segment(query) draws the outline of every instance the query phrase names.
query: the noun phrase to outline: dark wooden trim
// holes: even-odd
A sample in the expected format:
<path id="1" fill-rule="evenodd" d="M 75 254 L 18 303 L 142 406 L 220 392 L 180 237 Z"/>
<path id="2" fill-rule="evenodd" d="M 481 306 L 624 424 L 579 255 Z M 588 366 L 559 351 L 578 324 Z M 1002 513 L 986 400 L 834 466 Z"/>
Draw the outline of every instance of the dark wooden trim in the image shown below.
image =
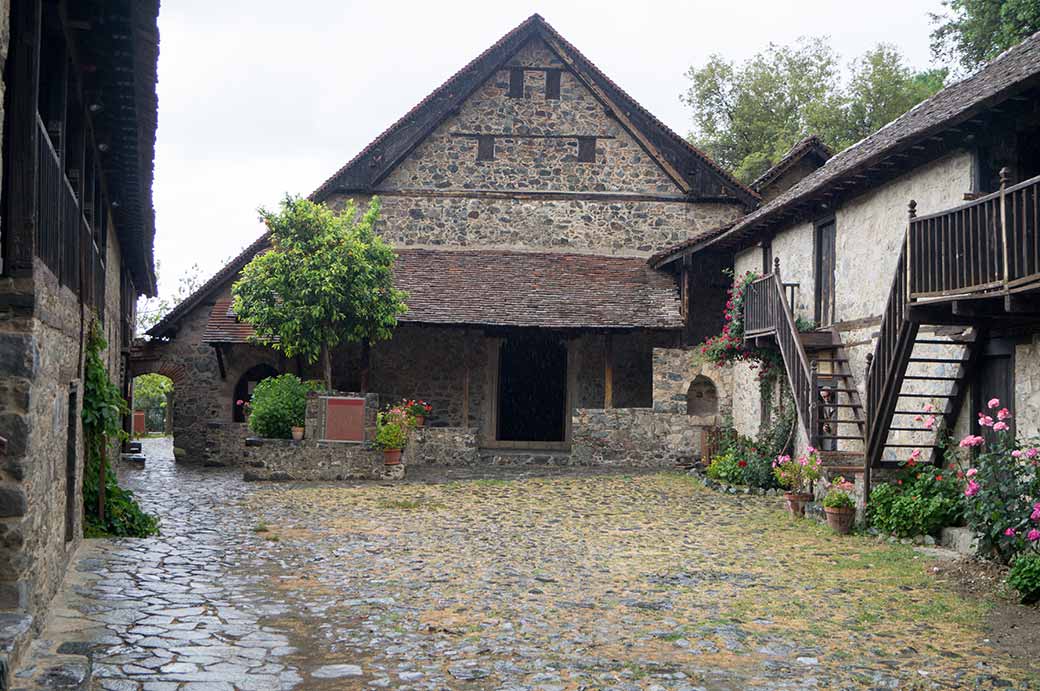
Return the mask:
<path id="1" fill-rule="evenodd" d="M 383 197 L 414 197 L 438 199 L 443 198 L 510 200 L 573 201 L 632 202 L 659 202 L 691 204 L 696 200 L 680 196 L 643 194 L 552 191 L 450 190 L 397 189 L 395 190 L 378 190 L 373 193 Z"/>
<path id="2" fill-rule="evenodd" d="M 3 141 L 4 171 L 3 175 L 6 222 L 3 229 L 4 247 L 4 275 L 26 275 L 32 272 L 35 251 L 37 176 L 37 98 L 39 78 L 41 16 L 41 0 L 13 0 L 11 7 L 10 48 L 5 71 L 7 86 L 5 102 L 6 118 Z"/>
<path id="3" fill-rule="evenodd" d="M 474 138 L 489 137 L 497 139 L 578 139 L 583 138 L 606 139 L 615 139 L 616 137 L 612 135 L 603 135 L 597 134 L 593 135 L 585 134 L 539 134 L 517 133 L 502 133 L 498 132 L 494 133 L 476 132 L 450 132 L 449 136 L 460 138 Z"/>

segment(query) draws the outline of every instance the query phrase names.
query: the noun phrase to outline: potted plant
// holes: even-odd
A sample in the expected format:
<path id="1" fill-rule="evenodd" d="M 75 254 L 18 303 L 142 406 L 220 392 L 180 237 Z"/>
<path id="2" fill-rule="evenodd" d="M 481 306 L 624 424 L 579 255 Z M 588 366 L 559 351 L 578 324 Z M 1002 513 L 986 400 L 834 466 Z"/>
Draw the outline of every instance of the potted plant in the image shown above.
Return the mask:
<path id="1" fill-rule="evenodd" d="M 304 437 L 305 429 L 303 426 L 292 426 L 291 431 L 292 439 L 295 441 L 302 441 Z"/>
<path id="2" fill-rule="evenodd" d="M 377 425 L 375 441 L 375 445 L 383 451 L 385 465 L 397 465 L 401 463 L 401 454 L 407 440 L 408 416 L 404 409 L 399 407 L 394 407 L 377 415 Z"/>
<path id="3" fill-rule="evenodd" d="M 415 399 L 402 401 L 401 406 L 416 428 L 424 427 L 426 417 L 432 412 L 432 406 L 424 401 Z"/>
<path id="4" fill-rule="evenodd" d="M 809 447 L 806 453 L 795 459 L 786 454 L 777 457 L 773 464 L 774 473 L 780 485 L 788 491 L 784 494 L 791 516 L 799 517 L 804 516 L 805 506 L 813 497 L 810 492 L 811 483 L 820 478 L 820 468 L 821 464 L 815 448 Z"/>
<path id="5" fill-rule="evenodd" d="M 851 494 L 854 488 L 853 483 L 847 481 L 842 477 L 838 477 L 833 482 L 823 501 L 824 510 L 829 527 L 840 534 L 846 534 L 850 532 L 855 519 L 855 503 Z"/>

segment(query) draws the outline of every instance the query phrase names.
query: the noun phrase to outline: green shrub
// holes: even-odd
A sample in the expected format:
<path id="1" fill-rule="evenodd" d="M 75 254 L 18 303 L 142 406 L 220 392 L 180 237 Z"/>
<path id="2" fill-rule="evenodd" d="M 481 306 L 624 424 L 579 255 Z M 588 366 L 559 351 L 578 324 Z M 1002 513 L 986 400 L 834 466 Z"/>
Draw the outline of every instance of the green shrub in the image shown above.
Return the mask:
<path id="1" fill-rule="evenodd" d="M 901 537 L 908 537 L 923 534 L 935 534 L 943 527 L 961 524 L 964 511 L 964 496 L 959 481 L 953 473 L 932 467 L 923 467 L 913 464 L 906 464 L 893 483 L 879 485 L 873 488 L 868 505 L 868 514 L 871 524 L 880 530 Z"/>
<path id="2" fill-rule="evenodd" d="M 399 450 L 405 447 L 409 430 L 411 426 L 411 419 L 407 411 L 399 407 L 394 407 L 377 415 L 377 426 L 375 444 L 378 448 L 385 450 Z"/>
<path id="3" fill-rule="evenodd" d="M 304 382 L 291 373 L 261 380 L 254 389 L 250 403 L 250 413 L 248 423 L 251 430 L 261 437 L 270 438 L 291 438 L 291 428 L 295 426 L 304 427 L 307 394 L 311 391 L 319 390 L 321 386 L 319 382 Z"/>
<path id="4" fill-rule="evenodd" d="M 1032 604 L 1040 601 L 1040 552 L 1032 550 L 1018 554 L 1013 560 L 1007 580 L 1009 585 L 1019 591 L 1023 604 Z"/>
<path id="5" fill-rule="evenodd" d="M 708 477 L 718 481 L 736 485 L 746 484 L 746 473 L 747 461 L 738 457 L 733 451 L 728 451 L 712 459 L 707 470 Z"/>
<path id="6" fill-rule="evenodd" d="M 824 498 L 823 503 L 824 507 L 838 509 L 850 509 L 855 507 L 854 499 L 846 492 L 840 489 L 831 489 Z"/>

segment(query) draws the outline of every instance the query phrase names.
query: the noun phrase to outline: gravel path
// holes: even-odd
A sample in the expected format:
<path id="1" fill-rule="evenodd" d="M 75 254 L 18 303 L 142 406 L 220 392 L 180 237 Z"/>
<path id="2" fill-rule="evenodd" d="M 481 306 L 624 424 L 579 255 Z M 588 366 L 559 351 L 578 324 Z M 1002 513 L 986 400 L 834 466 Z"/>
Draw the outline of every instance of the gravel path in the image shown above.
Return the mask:
<path id="1" fill-rule="evenodd" d="M 685 475 L 622 474 L 522 471 L 425 471 L 419 483 L 298 486 L 244 483 L 235 471 L 177 467 L 165 439 L 147 442 L 148 467 L 121 473 L 148 508 L 162 514 L 163 537 L 148 540 L 90 541 L 80 552 L 37 651 L 92 652 L 96 689 L 139 691 L 285 689 L 621 689 L 628 690 L 1030 688 L 1030 671 L 1018 667 L 984 641 L 985 603 L 961 597 L 938 581 L 927 556 L 865 538 L 838 538 L 813 522 L 786 519 L 776 498 L 727 496 L 707 491 Z"/>

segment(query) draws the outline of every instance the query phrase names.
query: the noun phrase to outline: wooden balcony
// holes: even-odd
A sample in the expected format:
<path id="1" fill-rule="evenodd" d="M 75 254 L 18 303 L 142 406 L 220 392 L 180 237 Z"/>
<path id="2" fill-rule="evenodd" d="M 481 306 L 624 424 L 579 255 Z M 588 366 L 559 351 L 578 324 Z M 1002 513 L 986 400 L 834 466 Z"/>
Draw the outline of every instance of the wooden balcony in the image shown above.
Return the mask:
<path id="1" fill-rule="evenodd" d="M 1013 186 L 1007 184 L 1006 175 L 1002 170 L 1002 185 L 999 191 L 946 211 L 918 217 L 911 216 L 905 247 L 908 302 L 924 305 L 932 303 L 1012 296 L 1037 290 L 1040 282 L 1040 175 Z"/>

